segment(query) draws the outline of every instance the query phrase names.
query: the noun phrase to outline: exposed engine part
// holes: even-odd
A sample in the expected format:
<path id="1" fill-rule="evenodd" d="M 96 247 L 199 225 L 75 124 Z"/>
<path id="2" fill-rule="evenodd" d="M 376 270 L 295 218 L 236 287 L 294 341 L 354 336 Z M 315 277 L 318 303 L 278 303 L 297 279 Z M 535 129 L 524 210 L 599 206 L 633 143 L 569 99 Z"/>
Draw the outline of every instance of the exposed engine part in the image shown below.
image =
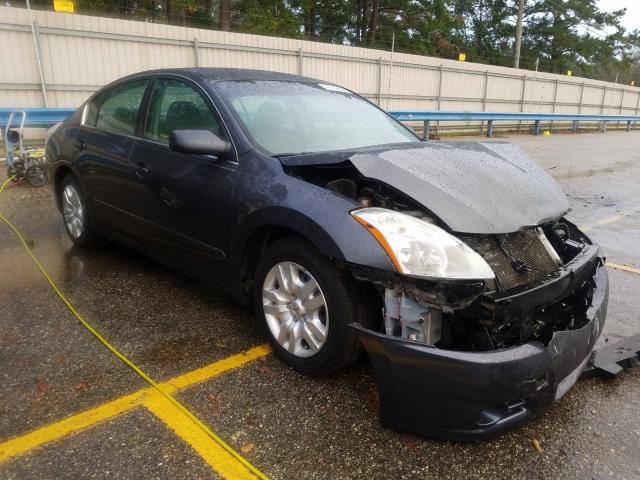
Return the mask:
<path id="1" fill-rule="evenodd" d="M 506 290 L 540 280 L 558 270 L 560 258 L 542 231 L 537 228 L 529 228 L 520 231 L 499 236 L 487 235 L 461 235 L 460 238 L 483 257 L 492 268 L 496 276 L 496 283 L 495 288 L 499 290 Z"/>
<path id="2" fill-rule="evenodd" d="M 581 327 L 592 298 L 592 283 L 589 279 L 557 303 L 528 311 L 513 311 L 502 303 L 498 309 L 494 299 L 506 295 L 517 295 L 529 285 L 541 286 L 566 271 L 563 266 L 568 263 L 590 243 L 573 224 L 563 220 L 559 227 L 555 224 L 532 228 L 503 236 L 510 254 L 530 266 L 531 271 L 519 272 L 501 248 L 496 235 L 459 235 L 465 242 L 484 257 L 496 272 L 497 282 L 493 286 L 490 281 L 474 284 L 435 282 L 398 275 L 391 272 L 352 266 L 354 276 L 377 286 L 384 301 L 384 330 L 387 335 L 434 344 L 441 348 L 469 351 L 483 351 L 518 345 L 535 338 L 546 344 L 557 330 L 576 329 Z"/>
<path id="3" fill-rule="evenodd" d="M 441 282 L 405 276 L 391 271 L 372 268 L 359 265 L 349 265 L 348 267 L 356 279 L 373 285 L 377 287 L 383 300 L 384 294 L 384 289 L 399 290 L 404 292 L 413 298 L 421 305 L 433 307 L 440 310 L 455 310 L 468 307 L 479 298 L 487 290 L 486 281 L 480 280 L 465 282 Z"/>
<path id="4" fill-rule="evenodd" d="M 548 239 L 542 228 L 536 228 L 536 232 L 541 242 L 547 250 L 550 255 L 554 260 L 558 266 L 562 266 L 563 262 L 559 255 L 554 248 Z"/>
<path id="5" fill-rule="evenodd" d="M 547 239 L 564 263 L 575 257 L 584 247 L 586 239 L 582 233 L 573 225 L 565 220 L 556 222 L 544 229 Z"/>
<path id="6" fill-rule="evenodd" d="M 357 198 L 358 203 L 359 203 L 364 207 L 371 207 L 373 204 L 373 200 L 371 197 L 365 196 L 361 196 Z"/>
<path id="7" fill-rule="evenodd" d="M 516 257 L 511 251 L 510 244 L 507 239 L 507 235 L 501 235 L 497 237 L 497 242 L 500 249 L 505 255 L 511 264 L 514 269 L 518 272 L 523 273 L 527 273 L 532 271 L 532 267 L 531 267 L 526 263 L 522 260 Z"/>
<path id="8" fill-rule="evenodd" d="M 384 322 L 386 335 L 398 336 L 404 339 L 416 341 L 432 345 L 440 341 L 442 326 L 441 311 L 429 306 L 424 306 L 417 302 L 413 297 L 399 289 L 385 289 L 384 296 Z"/>
<path id="9" fill-rule="evenodd" d="M 339 194 L 356 201 L 363 207 L 377 207 L 386 208 L 404 213 L 432 223 L 437 223 L 437 219 L 429 212 L 414 200 L 390 186 L 382 182 L 364 178 L 348 161 L 341 165 L 310 166 L 288 167 L 288 172 L 305 180 L 324 187 Z"/>
<path id="10" fill-rule="evenodd" d="M 327 188 L 343 195 L 350 198 L 354 198 L 357 193 L 357 186 L 355 182 L 349 179 L 341 178 L 337 178 L 339 179 L 332 180 L 327 183 Z"/>

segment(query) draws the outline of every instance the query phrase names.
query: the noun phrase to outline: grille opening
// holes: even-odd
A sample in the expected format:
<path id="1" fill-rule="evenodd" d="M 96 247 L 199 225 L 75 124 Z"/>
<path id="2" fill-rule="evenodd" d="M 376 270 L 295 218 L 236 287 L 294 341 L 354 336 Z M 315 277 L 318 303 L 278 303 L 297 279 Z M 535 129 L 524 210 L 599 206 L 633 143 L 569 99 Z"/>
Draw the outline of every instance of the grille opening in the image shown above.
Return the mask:
<path id="1" fill-rule="evenodd" d="M 500 290 L 506 290 L 540 280 L 558 270 L 558 264 L 544 244 L 535 228 L 524 230 L 500 236 L 487 235 L 481 236 L 466 236 L 462 240 L 483 257 L 494 271 L 496 278 L 496 284 L 489 286 Z"/>

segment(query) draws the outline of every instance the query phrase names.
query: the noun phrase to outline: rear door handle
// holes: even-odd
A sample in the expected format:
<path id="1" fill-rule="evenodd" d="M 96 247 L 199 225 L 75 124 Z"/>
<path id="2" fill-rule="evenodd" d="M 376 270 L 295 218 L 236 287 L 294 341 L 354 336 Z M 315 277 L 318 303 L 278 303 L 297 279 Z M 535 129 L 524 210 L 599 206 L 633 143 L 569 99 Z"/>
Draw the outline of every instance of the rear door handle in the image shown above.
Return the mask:
<path id="1" fill-rule="evenodd" d="M 80 140 L 75 143 L 76 148 L 80 150 L 85 150 L 87 147 L 86 141 Z"/>
<path id="2" fill-rule="evenodd" d="M 148 175 L 150 171 L 143 162 L 137 162 L 134 167 L 134 171 L 136 175 L 138 178 L 142 178 Z"/>

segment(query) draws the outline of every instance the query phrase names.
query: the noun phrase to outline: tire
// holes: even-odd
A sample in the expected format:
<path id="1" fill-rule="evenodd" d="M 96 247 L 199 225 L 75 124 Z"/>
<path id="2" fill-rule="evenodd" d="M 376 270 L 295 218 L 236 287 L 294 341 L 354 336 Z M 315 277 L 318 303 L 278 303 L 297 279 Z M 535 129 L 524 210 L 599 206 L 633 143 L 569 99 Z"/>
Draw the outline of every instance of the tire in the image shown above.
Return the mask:
<path id="1" fill-rule="evenodd" d="M 74 244 L 79 247 L 92 247 L 98 245 L 99 241 L 99 236 L 95 233 L 91 216 L 83 191 L 75 176 L 69 174 L 62 180 L 59 192 L 62 217 L 67 233 Z M 66 199 L 64 195 L 68 195 Z"/>
<path id="2" fill-rule="evenodd" d="M 8 166 L 6 176 L 7 174 L 7 178 L 12 178 L 12 182 L 16 183 L 20 181 L 20 179 L 17 174 L 17 172 L 15 169 L 15 168 Z"/>
<path id="3" fill-rule="evenodd" d="M 360 353 L 361 347 L 355 333 L 348 325 L 355 321 L 367 326 L 371 324 L 371 310 L 367 307 L 365 294 L 349 273 L 339 269 L 329 260 L 303 239 L 291 236 L 276 241 L 266 249 L 257 266 L 253 293 L 255 313 L 264 330 L 275 354 L 285 363 L 303 373 L 314 375 L 325 375 L 333 373 L 352 363 Z M 297 283 L 298 294 L 291 294 L 283 287 L 297 275 L 292 285 Z M 317 289 L 310 287 L 312 281 L 316 281 Z M 324 307 L 316 308 L 324 299 Z M 301 336 L 300 345 L 296 342 Z"/>

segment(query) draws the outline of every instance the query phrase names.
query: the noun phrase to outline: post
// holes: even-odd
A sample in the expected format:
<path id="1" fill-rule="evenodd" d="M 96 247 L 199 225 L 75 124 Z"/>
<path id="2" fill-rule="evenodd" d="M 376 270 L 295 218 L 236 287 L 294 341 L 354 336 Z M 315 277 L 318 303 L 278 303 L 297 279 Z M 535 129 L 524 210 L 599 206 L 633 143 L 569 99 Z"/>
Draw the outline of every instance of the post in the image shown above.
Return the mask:
<path id="1" fill-rule="evenodd" d="M 195 65 L 195 67 L 200 67 L 200 63 L 199 44 L 199 40 L 196 38 L 194 38 L 193 43 Z"/>
<path id="2" fill-rule="evenodd" d="M 640 91 L 638 91 L 638 98 L 636 108 L 636 116 L 638 116 L 640 111 Z M 637 119 L 634 123 L 634 127 L 638 126 L 637 125 Z"/>
<path id="3" fill-rule="evenodd" d="M 620 100 L 619 111 L 619 115 L 622 115 L 623 105 L 626 90 L 623 86 L 622 90 L 621 101 Z M 619 129 L 620 123 L 621 122 L 617 122 L 617 124 L 616 128 Z"/>
<path id="4" fill-rule="evenodd" d="M 582 113 L 583 99 L 584 92 L 585 88 L 585 83 L 583 80 L 582 84 L 580 96 L 579 109 L 579 114 Z"/>
<path id="5" fill-rule="evenodd" d="M 303 73 L 303 52 L 302 48 L 299 48 L 298 51 L 298 75 L 302 75 Z"/>
<path id="6" fill-rule="evenodd" d="M 534 129 L 533 133 L 536 137 L 537 136 L 540 134 L 540 125 L 541 121 L 539 120 L 535 120 L 534 123 Z"/>
<path id="7" fill-rule="evenodd" d="M 600 112 L 602 116 L 604 113 L 604 109 L 606 98 L 607 87 L 606 84 L 603 87 L 603 91 L 601 105 L 601 110 Z M 603 132 L 606 127 L 605 128 L 604 122 L 600 122 L 600 131 Z"/>
<path id="8" fill-rule="evenodd" d="M 482 105 L 483 107 L 483 111 L 486 111 L 487 98 L 488 92 L 488 83 L 489 79 L 488 70 L 485 70 L 485 77 L 484 88 Z M 480 135 L 482 136 L 484 132 L 484 119 L 481 123 L 481 130 Z"/>
<path id="9" fill-rule="evenodd" d="M 46 86 L 45 76 L 42 61 L 40 38 L 39 31 L 37 23 L 33 20 L 29 0 L 26 0 L 26 4 L 28 11 L 29 19 L 31 26 L 34 43 L 37 65 L 38 70 L 40 79 L 41 88 L 43 99 L 44 107 L 48 107 L 48 100 Z"/>
<path id="10" fill-rule="evenodd" d="M 488 120 L 487 125 L 487 137 L 493 137 L 493 125 L 494 121 L 492 120 Z"/>
<path id="11" fill-rule="evenodd" d="M 395 47 L 395 32 L 392 35 L 392 42 L 390 59 L 389 64 L 389 72 L 388 79 L 386 96 L 385 109 L 388 109 L 389 105 L 390 94 L 391 84 L 391 80 L 393 72 L 393 62 Z"/>
<path id="12" fill-rule="evenodd" d="M 520 112 L 524 112 L 524 103 L 526 91 L 527 76 L 523 74 L 523 82 L 522 86 Z M 518 123 L 517 132 L 520 133 L 521 125 L 522 121 L 518 121 Z"/>
<path id="13" fill-rule="evenodd" d="M 557 95 L 558 89 L 558 80 L 556 79 L 554 83 L 554 89 L 552 105 L 552 113 L 556 112 Z M 549 128 L 551 132 L 553 128 L 553 120 L 552 122 L 551 120 Z"/>
<path id="14" fill-rule="evenodd" d="M 382 83 L 382 57 L 379 57 L 378 62 L 378 69 L 377 88 L 377 92 L 378 106 L 381 106 Z"/>
<path id="15" fill-rule="evenodd" d="M 444 65 L 440 64 L 439 69 L 438 91 L 437 104 L 437 110 L 440 111 L 441 107 L 442 86 L 443 74 L 443 66 Z M 439 121 L 436 121 L 436 135 L 439 135 Z"/>
<path id="16" fill-rule="evenodd" d="M 519 0 L 518 3 L 517 21 L 516 26 L 515 51 L 514 58 L 514 68 L 518 69 L 519 67 L 522 33 L 523 16 L 524 8 L 524 0 Z"/>
<path id="17" fill-rule="evenodd" d="M 430 129 L 430 120 L 425 120 L 423 123 L 423 140 L 425 141 L 429 141 Z"/>

